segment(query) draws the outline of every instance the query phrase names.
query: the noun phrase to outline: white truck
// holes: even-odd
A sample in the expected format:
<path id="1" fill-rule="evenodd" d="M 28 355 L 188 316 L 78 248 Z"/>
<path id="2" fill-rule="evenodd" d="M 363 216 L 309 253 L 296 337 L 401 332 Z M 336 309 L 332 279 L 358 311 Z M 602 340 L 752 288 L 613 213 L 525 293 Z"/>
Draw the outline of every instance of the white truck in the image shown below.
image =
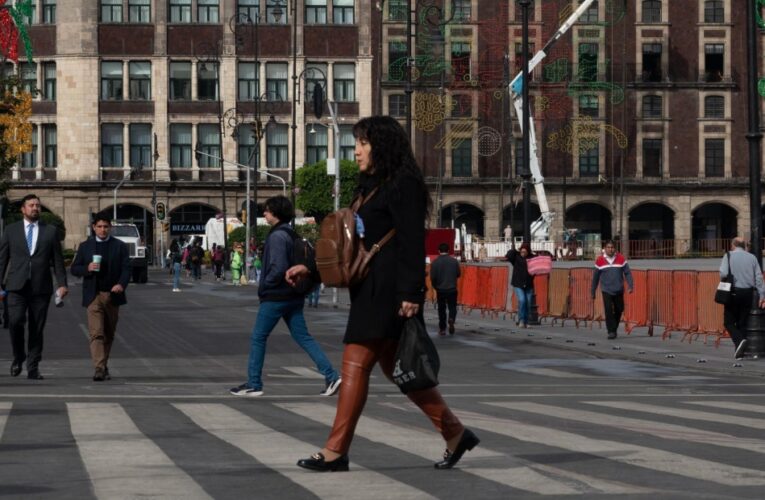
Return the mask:
<path id="1" fill-rule="evenodd" d="M 138 229 L 135 224 L 121 223 L 112 223 L 111 235 L 127 244 L 129 250 L 132 278 L 133 283 L 146 283 L 148 278 L 148 269 L 147 250 L 143 243 Z"/>
<path id="2" fill-rule="evenodd" d="M 531 181 L 534 186 L 540 210 L 540 217 L 531 223 L 529 240 L 533 251 L 543 250 L 554 254 L 554 242 L 550 240 L 550 230 L 555 214 L 550 209 L 543 185 L 544 179 L 541 173 L 533 117 L 529 114 L 529 130 L 530 146 L 529 157 Z M 546 57 L 552 47 L 591 6 L 595 0 L 585 0 L 579 6 L 566 20 L 546 44 L 528 63 L 528 73 L 531 74 L 532 70 Z M 513 105 L 516 117 L 523 129 L 523 71 L 510 82 L 508 89 Z"/>

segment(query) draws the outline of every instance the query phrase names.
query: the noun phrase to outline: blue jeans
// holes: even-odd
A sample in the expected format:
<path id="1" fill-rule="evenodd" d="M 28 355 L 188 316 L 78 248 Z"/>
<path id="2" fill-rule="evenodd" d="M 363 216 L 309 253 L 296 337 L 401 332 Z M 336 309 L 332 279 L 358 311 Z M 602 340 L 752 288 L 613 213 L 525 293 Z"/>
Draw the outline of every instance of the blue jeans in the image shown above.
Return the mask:
<path id="1" fill-rule="evenodd" d="M 268 337 L 280 319 L 284 320 L 288 327 L 293 340 L 305 351 L 314 362 L 319 372 L 324 376 L 327 383 L 335 381 L 339 376 L 317 342 L 308 332 L 303 313 L 303 298 L 291 301 L 261 301 L 251 339 L 251 346 L 248 367 L 248 387 L 258 390 L 262 390 L 262 371 Z"/>
<path id="2" fill-rule="evenodd" d="M 180 276 L 181 270 L 181 263 L 177 262 L 173 264 L 173 288 L 175 289 L 179 289 Z"/>
<path id="3" fill-rule="evenodd" d="M 524 289 L 518 287 L 514 287 L 515 292 L 518 304 L 518 322 L 524 324 L 528 323 L 529 314 L 531 306 L 531 302 L 533 299 L 533 288 Z"/>

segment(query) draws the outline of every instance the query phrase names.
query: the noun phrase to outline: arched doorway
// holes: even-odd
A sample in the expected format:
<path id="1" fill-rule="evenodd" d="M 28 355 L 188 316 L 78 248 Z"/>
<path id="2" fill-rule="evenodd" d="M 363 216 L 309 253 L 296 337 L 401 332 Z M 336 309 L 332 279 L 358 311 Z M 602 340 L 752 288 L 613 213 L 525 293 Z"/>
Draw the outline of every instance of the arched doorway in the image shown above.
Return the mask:
<path id="1" fill-rule="evenodd" d="M 600 204 L 588 202 L 584 202 L 575 205 L 567 209 L 564 221 L 564 236 L 569 236 L 578 242 L 578 246 L 583 247 L 583 255 L 588 256 L 595 255 L 602 247 L 602 242 L 612 238 L 612 217 L 611 212 Z"/>
<path id="2" fill-rule="evenodd" d="M 666 257 L 673 256 L 675 252 L 674 231 L 674 211 L 665 205 L 658 203 L 645 203 L 633 208 L 629 213 L 628 218 L 629 243 L 630 249 L 629 256 L 633 258 L 644 257 Z"/>
<path id="3" fill-rule="evenodd" d="M 169 212 L 170 232 L 171 239 L 178 237 L 205 233 L 205 227 L 210 218 L 215 218 L 220 211 L 216 208 L 210 205 L 199 203 L 189 203 L 178 206 Z"/>
<path id="4" fill-rule="evenodd" d="M 441 216 L 442 226 L 454 228 L 459 230 L 462 224 L 465 224 L 467 233 L 484 237 L 484 212 L 479 208 L 473 205 L 464 203 L 453 203 L 442 208 Z"/>
<path id="5" fill-rule="evenodd" d="M 502 227 L 509 225 L 511 226 L 513 238 L 524 236 L 524 223 L 523 202 L 516 203 L 505 206 L 503 210 L 503 220 Z M 538 219 L 541 213 L 539 207 L 536 203 L 532 202 L 530 204 L 530 209 L 529 218 L 532 223 Z"/>
<path id="6" fill-rule="evenodd" d="M 729 248 L 731 239 L 736 236 L 737 228 L 737 211 L 727 205 L 720 203 L 707 203 L 696 208 L 692 213 L 692 250 L 703 253 L 720 254 Z"/>
<path id="7" fill-rule="evenodd" d="M 116 217 L 114 217 L 114 210 L 113 205 L 103 209 L 102 212 L 111 215 L 114 223 L 135 224 L 144 243 L 149 248 L 153 248 L 154 236 L 154 215 L 152 211 L 139 205 L 126 203 L 126 204 L 117 203 Z"/>

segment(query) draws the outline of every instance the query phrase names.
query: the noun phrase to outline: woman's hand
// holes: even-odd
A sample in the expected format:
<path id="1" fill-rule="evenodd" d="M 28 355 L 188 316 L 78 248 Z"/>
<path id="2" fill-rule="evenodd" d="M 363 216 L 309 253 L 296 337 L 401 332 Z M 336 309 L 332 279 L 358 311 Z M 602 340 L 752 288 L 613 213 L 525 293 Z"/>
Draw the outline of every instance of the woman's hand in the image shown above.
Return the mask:
<path id="1" fill-rule="evenodd" d="M 403 317 L 410 318 L 414 316 L 418 313 L 419 308 L 419 304 L 405 301 L 403 301 L 399 310 L 398 314 Z"/>

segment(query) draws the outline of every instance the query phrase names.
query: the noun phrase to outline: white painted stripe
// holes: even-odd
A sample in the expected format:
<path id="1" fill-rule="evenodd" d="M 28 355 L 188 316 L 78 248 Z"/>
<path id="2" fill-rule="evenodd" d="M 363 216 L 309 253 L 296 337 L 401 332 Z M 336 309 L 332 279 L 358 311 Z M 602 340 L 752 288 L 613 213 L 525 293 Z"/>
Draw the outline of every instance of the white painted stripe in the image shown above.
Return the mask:
<path id="1" fill-rule="evenodd" d="M 765 406 L 743 403 L 716 401 L 702 402 L 704 401 L 695 401 L 691 402 L 686 402 L 689 404 L 706 406 L 718 408 L 757 413 L 765 413 Z"/>
<path id="2" fill-rule="evenodd" d="M 240 449 L 271 469 L 281 474 L 320 498 L 337 499 L 339 494 L 347 498 L 381 498 L 414 499 L 435 498 L 425 492 L 386 476 L 369 470 L 352 463 L 350 472 L 343 473 L 341 478 L 334 474 L 324 474 L 303 470 L 296 465 L 297 460 L 308 456 L 317 451 L 316 446 L 296 439 L 288 435 L 274 430 L 227 406 L 219 404 L 175 404 L 174 406 L 184 413 L 199 426 L 216 437 Z"/>
<path id="3" fill-rule="evenodd" d="M 686 419 L 738 425 L 757 429 L 761 431 L 763 423 L 761 418 L 751 418 L 707 412 L 681 409 L 648 404 L 617 401 L 591 401 L 586 403 L 600 406 L 651 413 L 661 415 Z"/>
<path id="4" fill-rule="evenodd" d="M 4 429 L 13 404 L 10 402 L 0 402 L 0 440 L 2 440 Z"/>
<path id="5" fill-rule="evenodd" d="M 92 482 L 95 494 L 100 499 L 169 498 L 182 500 L 211 498 L 195 481 L 173 463 L 165 453 L 139 430 L 121 407 L 115 403 L 67 403 L 72 433 L 76 441 L 80 454 Z"/>
<path id="6" fill-rule="evenodd" d="M 612 461 L 624 463 L 629 465 L 687 477 L 695 480 L 699 478 L 709 481 L 731 486 L 765 486 L 765 471 L 742 468 L 647 447 L 607 440 L 594 439 L 568 432 L 557 430 L 553 428 L 533 425 L 510 419 L 493 417 L 471 412 L 456 412 L 458 417 L 468 426 L 511 437 L 519 440 L 577 452 L 599 456 Z"/>
<path id="7" fill-rule="evenodd" d="M 305 367 L 297 366 L 292 367 L 281 367 L 285 370 L 302 377 L 323 379 L 325 377 L 318 372 L 312 369 Z"/>
<path id="8" fill-rule="evenodd" d="M 482 443 L 463 457 L 458 466 L 461 471 L 520 490 L 528 491 L 543 495 L 561 495 L 591 493 L 644 493 L 648 490 L 601 480 L 563 471 L 555 467 L 531 465 L 522 460 L 486 449 Z M 355 434 L 371 441 L 383 444 L 421 457 L 427 460 L 434 461 L 443 454 L 444 443 L 436 433 L 416 429 L 365 416 L 358 422 Z M 330 425 L 334 418 L 336 408 L 325 404 L 303 403 L 284 403 L 277 406 L 319 423 Z M 496 467 L 497 464 L 509 465 L 512 467 Z"/>
<path id="9" fill-rule="evenodd" d="M 655 436 L 664 439 L 685 441 L 747 450 L 761 453 L 765 453 L 765 440 L 739 437 L 727 434 L 690 428 L 686 426 L 671 424 L 649 420 L 644 420 L 626 417 L 533 403 L 515 403 L 493 402 L 488 404 L 493 406 L 550 416 L 578 422 L 595 423 L 599 426 L 606 426 Z"/>

